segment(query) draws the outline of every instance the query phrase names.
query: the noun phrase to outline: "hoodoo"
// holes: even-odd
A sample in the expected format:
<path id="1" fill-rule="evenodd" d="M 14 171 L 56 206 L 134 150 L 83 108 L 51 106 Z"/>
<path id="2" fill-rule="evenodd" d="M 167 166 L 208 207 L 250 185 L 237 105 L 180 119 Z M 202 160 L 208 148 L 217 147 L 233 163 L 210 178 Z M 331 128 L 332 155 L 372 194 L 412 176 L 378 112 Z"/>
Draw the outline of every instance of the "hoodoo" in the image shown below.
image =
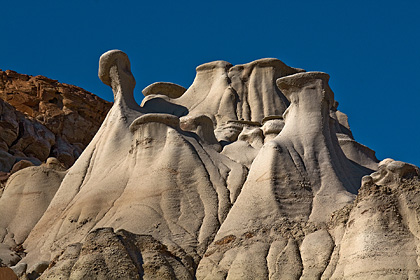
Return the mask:
<path id="1" fill-rule="evenodd" d="M 328 83 L 328 74 L 289 67 L 279 60 L 270 58 L 236 66 L 224 61 L 211 62 L 197 67 L 197 77 L 188 89 L 169 82 L 154 83 L 143 90 L 145 98 L 140 106 L 134 99 L 135 82 L 127 55 L 118 49 L 102 54 L 99 63 L 99 77 L 114 92 L 114 103 L 95 136 L 71 168 L 65 171 L 56 159 L 50 158 L 44 164 L 20 170 L 10 177 L 0 198 L 0 215 L 9 217 L 0 221 L 0 260 L 23 279 L 324 279 L 378 279 L 390 275 L 396 279 L 416 279 L 420 277 L 420 270 L 417 262 L 420 245 L 418 204 L 420 195 L 419 169 L 412 165 L 388 159 L 378 162 L 373 151 L 354 140 L 345 114 L 337 110 L 338 104 Z"/>

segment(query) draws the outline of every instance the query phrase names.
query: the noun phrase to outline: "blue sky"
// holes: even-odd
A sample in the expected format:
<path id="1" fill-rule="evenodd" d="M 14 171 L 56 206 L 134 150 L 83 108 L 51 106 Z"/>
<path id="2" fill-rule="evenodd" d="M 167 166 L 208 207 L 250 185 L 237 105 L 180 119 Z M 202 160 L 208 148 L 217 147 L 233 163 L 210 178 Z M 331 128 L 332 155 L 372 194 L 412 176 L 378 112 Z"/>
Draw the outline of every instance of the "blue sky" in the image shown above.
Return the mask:
<path id="1" fill-rule="evenodd" d="M 141 101 L 143 88 L 156 81 L 169 81 L 188 87 L 194 79 L 196 66 L 214 60 L 225 60 L 238 65 L 263 57 L 275 57 L 294 67 L 303 68 L 309 71 L 322 71 L 331 74 L 330 84 L 340 105 L 339 109 L 347 114 L 354 135 L 357 140 L 375 150 L 379 159 L 388 157 L 420 165 L 420 1 L 245 1 L 114 1 L 102 0 L 48 1 L 22 1 L 4 1 L 1 10 L 0 69 L 10 69 L 24 74 L 43 75 L 61 82 L 78 85 L 108 100 L 112 100 L 112 91 L 97 78 L 98 58 L 104 52 L 111 49 L 121 49 L 129 55 L 132 65 L 132 71 L 137 81 L 135 92 L 137 102 Z"/>

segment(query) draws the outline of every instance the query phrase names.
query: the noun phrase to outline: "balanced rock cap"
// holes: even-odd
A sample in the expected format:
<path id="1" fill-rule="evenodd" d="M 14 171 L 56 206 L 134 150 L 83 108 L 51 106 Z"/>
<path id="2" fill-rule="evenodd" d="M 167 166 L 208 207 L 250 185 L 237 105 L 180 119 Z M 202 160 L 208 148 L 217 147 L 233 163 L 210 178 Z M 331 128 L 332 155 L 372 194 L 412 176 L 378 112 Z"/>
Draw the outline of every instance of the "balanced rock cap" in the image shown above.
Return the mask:
<path id="1" fill-rule="evenodd" d="M 186 88 L 176 84 L 168 82 L 157 82 L 148 86 L 142 90 L 143 95 L 146 96 L 157 94 L 165 95 L 169 97 L 170 98 L 177 98 L 181 96 L 185 93 L 186 89 Z"/>

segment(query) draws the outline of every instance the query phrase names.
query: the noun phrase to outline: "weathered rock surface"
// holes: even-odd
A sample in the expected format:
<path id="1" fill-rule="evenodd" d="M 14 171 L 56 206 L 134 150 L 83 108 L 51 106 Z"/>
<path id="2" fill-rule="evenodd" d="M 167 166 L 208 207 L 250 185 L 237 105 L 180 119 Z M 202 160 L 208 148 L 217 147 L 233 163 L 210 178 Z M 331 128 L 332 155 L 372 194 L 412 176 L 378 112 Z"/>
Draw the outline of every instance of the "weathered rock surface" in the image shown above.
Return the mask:
<path id="1" fill-rule="evenodd" d="M 16 280 L 18 279 L 17 275 L 13 272 L 13 270 L 7 267 L 0 267 L 0 279 L 5 280 Z"/>
<path id="2" fill-rule="evenodd" d="M 290 67 L 286 65 L 278 59 L 270 58 L 255 61 L 247 64 L 234 66 L 226 61 L 217 61 L 204 64 L 197 67 L 197 75 L 191 87 L 183 94 L 176 98 L 170 98 L 173 96 L 172 91 L 168 89 L 168 93 L 160 92 L 160 94 L 170 97 L 168 101 L 179 106 L 185 110 L 174 109 L 170 112 L 180 116 L 184 114 L 196 115 L 205 114 L 209 116 L 213 121 L 216 127 L 228 121 L 237 120 L 241 120 L 259 122 L 266 116 L 277 115 L 281 116 L 288 106 L 289 102 L 276 86 L 276 80 L 280 77 L 304 71 L 304 70 Z M 156 108 L 155 102 L 151 102 L 151 90 L 145 89 L 148 98 L 143 101 L 145 108 L 154 107 L 149 110 L 161 110 L 165 108 Z M 158 94 L 155 98 L 162 98 Z"/>
<path id="3" fill-rule="evenodd" d="M 47 128 L 36 120 L 24 115 L 9 104 L 0 99 L 0 171 L 2 175 L 0 179 L 0 189 L 2 189 L 8 177 L 13 173 L 23 168 L 33 165 L 39 165 L 49 157 L 56 142 L 55 135 Z"/>
<path id="4" fill-rule="evenodd" d="M 333 243 L 323 225 L 327 223 L 333 212 L 340 209 L 353 201 L 362 177 L 366 170 L 348 160 L 340 148 L 334 127 L 330 125 L 330 110 L 335 98 L 328 84 L 328 75 L 323 73 L 310 72 L 296 74 L 278 79 L 277 84 L 290 101 L 290 105 L 284 114 L 285 123 L 281 133 L 262 147 L 252 164 L 250 171 L 241 193 L 218 232 L 206 255 L 201 261 L 199 268 L 200 276 L 210 279 L 225 277 L 239 279 L 278 278 L 277 271 L 285 269 L 276 265 L 267 268 L 267 255 L 272 256 L 274 262 L 280 255 L 283 249 L 290 245 L 292 253 L 298 250 L 298 244 L 309 248 L 319 241 L 326 243 L 325 249 L 331 251 Z M 321 229 L 314 233 L 317 237 L 308 236 L 302 240 L 286 238 L 279 233 L 288 225 L 300 227 L 313 227 Z M 233 236 L 236 242 L 213 253 L 214 247 L 220 247 L 217 242 Z M 301 254 L 302 260 L 294 264 L 305 269 L 305 260 Z M 318 255 L 311 251 L 306 258 L 310 259 Z M 320 276 L 325 267 L 319 267 L 317 272 Z M 246 275 L 247 269 L 252 270 L 251 274 Z M 251 241 L 247 236 L 253 236 Z M 327 256 L 330 252 L 323 253 Z M 314 272 L 308 273 L 313 276 Z"/>
<path id="5" fill-rule="evenodd" d="M 419 279 L 420 170 L 416 166 L 388 159 L 378 162 L 373 151 L 354 140 L 346 115 L 338 110 L 327 74 L 292 68 L 275 59 L 264 59 L 238 66 L 221 61 L 209 63 L 198 67 L 196 80 L 188 90 L 170 83 L 155 83 L 144 90 L 146 97 L 141 106 L 135 103 L 133 95 L 135 80 L 131 73 L 129 59 L 122 51 L 109 51 L 100 58 L 99 78 L 113 89 L 115 102 L 97 133 L 80 157 L 68 171 L 62 171 L 58 160 L 50 159 L 42 166 L 25 168 L 12 174 L 0 199 L 0 215 L 10 217 L 0 222 L 0 258 L 22 278 L 57 279 L 386 279 Z M 11 205 L 20 205 L 16 210 Z"/>
<path id="6" fill-rule="evenodd" d="M 11 175 L 7 182 L 6 186 L 0 199 L 0 211 L 1 215 L 0 224 L 0 240 L 2 244 L 7 246 L 0 249 L 0 254 L 14 256 L 11 258 L 3 259 L 4 263 L 10 266 L 15 265 L 23 255 L 21 251 L 21 245 L 26 239 L 30 232 L 46 210 L 55 194 L 66 172 L 58 165 L 53 163 L 50 158 L 45 165 L 28 167 L 17 172 Z"/>
<path id="7" fill-rule="evenodd" d="M 114 233 L 112 228 L 99 228 L 89 233 L 83 243 L 77 243 L 69 245 L 56 259 L 51 262 L 48 269 L 39 279 L 136 279 L 194 279 L 194 262 L 186 253 L 179 250 L 171 251 L 165 246 L 149 235 L 138 235 L 122 230 L 118 231 Z"/>
<path id="8" fill-rule="evenodd" d="M 112 104 L 78 87 L 61 83 L 42 76 L 32 76 L 20 74 L 10 70 L 0 71 L 0 149 L 13 155 L 17 152 L 21 158 L 27 156 L 36 158 L 43 162 L 49 155 L 57 158 L 68 167 L 72 165 L 96 133 Z M 8 163 L 3 163 L 1 171 L 10 170 Z M 7 158 L 6 155 L 0 158 Z"/>

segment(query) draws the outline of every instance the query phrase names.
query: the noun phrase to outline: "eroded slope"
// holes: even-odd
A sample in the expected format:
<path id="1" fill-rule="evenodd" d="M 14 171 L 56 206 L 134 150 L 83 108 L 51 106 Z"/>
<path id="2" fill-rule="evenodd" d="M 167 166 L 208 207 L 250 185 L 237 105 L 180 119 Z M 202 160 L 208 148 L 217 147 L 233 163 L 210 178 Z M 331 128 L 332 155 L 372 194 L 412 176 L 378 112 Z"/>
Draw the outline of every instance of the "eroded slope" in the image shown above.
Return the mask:
<path id="1" fill-rule="evenodd" d="M 133 95 L 135 83 L 127 56 L 119 51 L 111 51 L 101 56 L 99 72 L 100 79 L 113 89 L 115 102 L 95 137 L 71 169 L 59 181 L 53 196 L 26 226 L 16 227 L 17 218 L 2 223 L 5 235 L 13 244 L 3 242 L 3 251 L 10 252 L 23 241 L 23 250 L 8 262 L 18 274 L 43 279 L 67 278 L 72 279 L 84 278 L 104 279 L 111 274 L 126 279 L 376 279 L 390 275 L 396 279 L 418 279 L 418 220 L 417 193 L 420 189 L 418 167 L 386 159 L 378 165 L 373 151 L 354 140 L 345 115 L 339 111 L 325 73 L 309 72 L 289 67 L 274 59 L 265 59 L 237 66 L 222 61 L 206 64 L 197 68 L 197 78 L 188 90 L 170 83 L 155 83 L 144 90 L 146 97 L 141 107 L 136 104 Z M 0 197 L 0 206 L 18 203 L 19 196 Z M 11 180 L 5 191 L 11 192 L 18 185 Z M 21 182 L 22 190 L 30 189 L 27 182 Z"/>

